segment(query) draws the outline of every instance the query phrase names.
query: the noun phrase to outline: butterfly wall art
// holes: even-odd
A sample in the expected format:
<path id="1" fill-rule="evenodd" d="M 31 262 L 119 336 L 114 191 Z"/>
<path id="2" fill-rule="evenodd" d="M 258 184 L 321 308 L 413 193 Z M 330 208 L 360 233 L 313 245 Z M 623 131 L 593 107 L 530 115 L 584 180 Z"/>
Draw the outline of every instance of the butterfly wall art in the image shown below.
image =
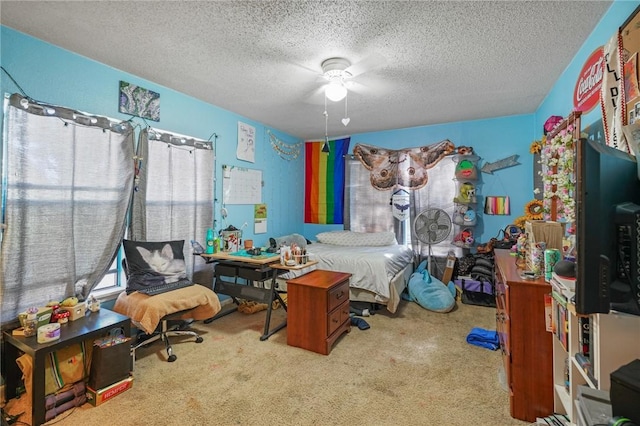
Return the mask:
<path id="1" fill-rule="evenodd" d="M 382 191 L 389 190 L 398 187 L 414 190 L 420 189 L 426 185 L 428 180 L 427 170 L 433 167 L 447 155 L 453 153 L 456 148 L 450 140 L 444 140 L 433 144 L 419 147 L 394 150 L 363 144 L 356 144 L 353 151 L 354 156 L 370 171 L 370 181 L 373 187 Z"/>

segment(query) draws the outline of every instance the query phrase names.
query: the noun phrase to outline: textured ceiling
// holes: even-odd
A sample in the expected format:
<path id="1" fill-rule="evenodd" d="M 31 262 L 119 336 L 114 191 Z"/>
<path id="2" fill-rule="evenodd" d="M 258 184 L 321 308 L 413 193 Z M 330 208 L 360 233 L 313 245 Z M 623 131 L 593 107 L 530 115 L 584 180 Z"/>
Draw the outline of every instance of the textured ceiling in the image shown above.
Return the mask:
<path id="1" fill-rule="evenodd" d="M 353 78 L 347 101 L 349 125 L 344 128 L 345 102 L 328 103 L 329 136 L 333 136 L 534 112 L 610 5 L 612 1 L 407 1 L 171 1 L 0 1 L 0 22 L 4 25 L 124 71 L 168 87 L 304 139 L 324 138 L 324 97 L 321 93 L 321 61 L 334 56 L 346 57 L 361 73 Z"/>

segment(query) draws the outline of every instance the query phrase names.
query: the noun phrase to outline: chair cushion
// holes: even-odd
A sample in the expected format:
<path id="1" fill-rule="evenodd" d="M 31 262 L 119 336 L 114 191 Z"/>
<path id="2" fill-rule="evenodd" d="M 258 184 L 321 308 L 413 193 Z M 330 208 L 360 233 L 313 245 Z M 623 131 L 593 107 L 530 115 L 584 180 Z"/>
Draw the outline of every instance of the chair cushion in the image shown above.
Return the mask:
<path id="1" fill-rule="evenodd" d="M 172 282 L 187 278 L 186 265 L 184 258 L 184 240 L 180 240 L 160 242 L 148 242 L 124 240 L 123 243 L 127 266 L 127 294 L 151 286 Z"/>

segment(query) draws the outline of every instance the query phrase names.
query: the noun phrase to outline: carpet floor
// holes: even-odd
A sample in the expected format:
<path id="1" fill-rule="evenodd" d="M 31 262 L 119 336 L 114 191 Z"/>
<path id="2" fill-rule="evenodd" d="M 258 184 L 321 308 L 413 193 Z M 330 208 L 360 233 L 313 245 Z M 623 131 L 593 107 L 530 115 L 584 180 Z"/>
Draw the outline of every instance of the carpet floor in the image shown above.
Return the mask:
<path id="1" fill-rule="evenodd" d="M 173 349 L 178 358 L 174 363 L 167 363 L 163 344 L 158 342 L 138 350 L 132 388 L 97 407 L 87 404 L 61 414 L 46 424 L 94 426 L 109 424 L 132 425 L 358 425 L 484 425 L 517 426 L 529 424 L 510 417 L 508 394 L 504 388 L 501 353 L 466 343 L 466 336 L 473 327 L 495 329 L 495 309 L 461 304 L 452 312 L 444 314 L 425 310 L 415 303 L 403 301 L 395 315 L 381 311 L 364 319 L 371 327 L 364 331 L 354 327 L 337 341 L 331 353 L 326 356 L 286 345 L 286 327 L 264 341 L 259 340 L 263 330 L 266 311 L 249 314 L 234 312 L 207 324 L 196 322 L 190 328 L 200 332 L 205 341 L 197 345 L 192 339 L 174 340 Z M 272 326 L 284 321 L 285 313 L 281 308 L 273 313 Z"/>

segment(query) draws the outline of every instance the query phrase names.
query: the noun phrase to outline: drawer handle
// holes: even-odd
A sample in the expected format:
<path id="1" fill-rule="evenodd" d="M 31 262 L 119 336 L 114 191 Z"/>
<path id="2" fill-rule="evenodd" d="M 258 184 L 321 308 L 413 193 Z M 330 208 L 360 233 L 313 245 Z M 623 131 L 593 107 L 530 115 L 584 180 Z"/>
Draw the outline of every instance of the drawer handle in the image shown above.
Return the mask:
<path id="1" fill-rule="evenodd" d="M 341 292 L 337 293 L 336 298 L 338 299 L 342 299 L 340 298 L 344 297 L 345 293 L 344 291 L 339 291 Z"/>

